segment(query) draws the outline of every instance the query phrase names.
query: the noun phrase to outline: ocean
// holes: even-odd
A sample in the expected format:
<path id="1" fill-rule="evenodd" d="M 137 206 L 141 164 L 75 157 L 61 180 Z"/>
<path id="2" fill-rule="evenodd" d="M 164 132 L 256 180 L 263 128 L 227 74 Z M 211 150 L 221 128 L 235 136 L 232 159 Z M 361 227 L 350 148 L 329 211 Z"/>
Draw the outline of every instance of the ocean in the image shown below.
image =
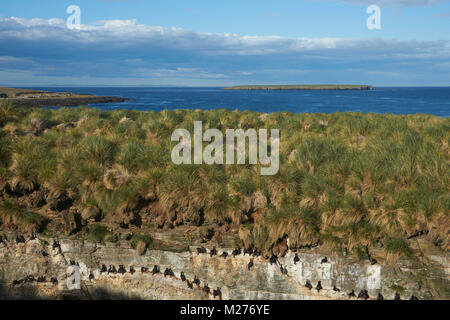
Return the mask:
<path id="1" fill-rule="evenodd" d="M 139 87 L 91 87 L 87 88 L 75 87 L 41 87 L 36 89 L 55 91 L 67 91 L 77 93 L 86 93 L 104 96 L 117 96 L 133 99 L 122 103 L 98 104 L 90 105 L 104 110 L 125 109 L 141 110 L 188 109 L 210 109 L 225 108 L 231 110 L 249 110 L 267 113 L 282 111 L 315 113 L 330 113 L 347 111 L 369 113 L 387 113 L 399 115 L 422 113 L 445 117 L 450 117 L 450 87 L 377 87 L 371 91 L 316 91 L 312 90 L 298 91 L 231 91 L 217 88 Z"/>

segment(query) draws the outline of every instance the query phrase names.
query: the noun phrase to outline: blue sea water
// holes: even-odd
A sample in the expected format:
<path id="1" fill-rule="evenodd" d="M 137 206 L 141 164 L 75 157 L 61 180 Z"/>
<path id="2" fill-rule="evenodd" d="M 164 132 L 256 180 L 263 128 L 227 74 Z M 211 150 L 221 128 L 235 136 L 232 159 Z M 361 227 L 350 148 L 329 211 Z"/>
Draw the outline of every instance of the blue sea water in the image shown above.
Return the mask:
<path id="1" fill-rule="evenodd" d="M 188 109 L 206 109 L 226 108 L 232 110 L 249 110 L 267 113 L 281 111 L 290 111 L 294 113 L 306 112 L 311 113 L 331 113 L 348 111 L 370 113 L 408 114 L 423 113 L 444 117 L 450 116 L 450 87 L 378 87 L 371 91 L 315 91 L 311 90 L 301 91 L 229 91 L 222 88 L 173 88 L 151 87 L 147 88 L 139 87 L 106 87 L 72 88 L 68 87 L 48 88 L 38 88 L 38 89 L 54 91 L 67 91 L 77 93 L 86 93 L 105 96 L 115 96 L 133 99 L 122 103 L 98 104 L 91 105 L 104 110 L 125 109 L 141 110 Z"/>

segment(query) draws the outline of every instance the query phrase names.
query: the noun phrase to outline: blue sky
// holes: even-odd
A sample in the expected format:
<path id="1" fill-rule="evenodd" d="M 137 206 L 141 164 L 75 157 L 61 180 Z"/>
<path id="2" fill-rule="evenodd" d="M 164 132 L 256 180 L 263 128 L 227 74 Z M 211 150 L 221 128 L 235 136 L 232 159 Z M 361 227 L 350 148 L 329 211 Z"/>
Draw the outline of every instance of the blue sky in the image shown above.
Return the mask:
<path id="1" fill-rule="evenodd" d="M 17 0 L 1 2 L 0 8 L 0 85 L 23 86 L 69 85 L 80 86 L 103 85 L 141 85 L 214 86 L 261 83 L 364 83 L 378 85 L 450 85 L 450 0 L 258 0 L 146 0 Z M 76 31 L 65 28 L 66 8 L 73 3 L 81 7 L 82 29 Z M 366 7 L 372 3 L 381 6 L 381 30 L 367 30 L 366 25 Z"/>

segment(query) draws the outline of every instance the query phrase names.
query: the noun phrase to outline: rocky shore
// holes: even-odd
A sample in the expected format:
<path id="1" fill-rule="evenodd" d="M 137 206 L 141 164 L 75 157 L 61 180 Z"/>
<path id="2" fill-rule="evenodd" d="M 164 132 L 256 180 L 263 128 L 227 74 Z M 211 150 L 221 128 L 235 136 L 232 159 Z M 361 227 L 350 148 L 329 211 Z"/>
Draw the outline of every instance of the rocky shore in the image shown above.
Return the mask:
<path id="1" fill-rule="evenodd" d="M 0 87 L 0 99 L 8 99 L 14 102 L 15 105 L 19 107 L 57 107 L 74 106 L 105 103 L 117 103 L 126 101 L 130 99 L 118 97 L 104 96 L 97 96 L 89 94 L 76 94 L 68 92 L 52 92 L 23 89 L 8 88 Z"/>

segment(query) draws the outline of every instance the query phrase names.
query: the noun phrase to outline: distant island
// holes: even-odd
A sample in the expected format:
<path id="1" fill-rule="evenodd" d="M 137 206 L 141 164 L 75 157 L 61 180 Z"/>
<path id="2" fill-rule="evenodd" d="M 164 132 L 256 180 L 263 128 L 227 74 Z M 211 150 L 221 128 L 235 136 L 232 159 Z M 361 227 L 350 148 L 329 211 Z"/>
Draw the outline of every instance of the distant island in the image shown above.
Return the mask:
<path id="1" fill-rule="evenodd" d="M 224 88 L 224 90 L 373 90 L 373 86 L 367 85 L 247 85 L 245 86 L 236 86 Z"/>
<path id="2" fill-rule="evenodd" d="M 104 103 L 121 102 L 128 100 L 127 98 L 104 96 L 97 96 L 89 94 L 78 94 L 67 92 L 54 92 L 25 89 L 0 87 L 0 99 L 8 99 L 14 102 L 15 106 L 32 107 L 44 107 L 55 106 L 59 107 L 68 106 L 73 106 Z"/>

